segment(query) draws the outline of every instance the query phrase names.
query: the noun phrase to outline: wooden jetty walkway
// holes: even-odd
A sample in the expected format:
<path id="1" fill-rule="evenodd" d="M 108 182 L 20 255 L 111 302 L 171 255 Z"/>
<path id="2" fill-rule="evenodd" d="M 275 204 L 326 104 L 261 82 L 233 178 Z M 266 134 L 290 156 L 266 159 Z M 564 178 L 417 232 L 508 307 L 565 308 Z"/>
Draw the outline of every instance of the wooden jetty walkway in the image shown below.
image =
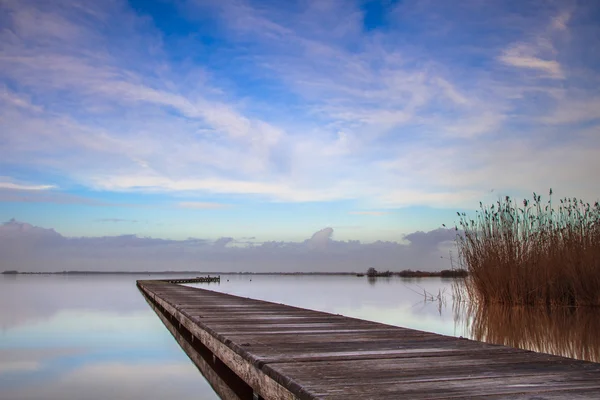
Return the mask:
<path id="1" fill-rule="evenodd" d="M 163 320 L 183 333 L 173 333 L 181 345 L 207 378 L 206 362 L 190 356 L 190 349 L 195 346 L 212 355 L 212 363 L 238 380 L 238 386 L 231 388 L 219 387 L 215 390 L 225 399 L 459 399 L 470 398 L 551 400 L 562 399 L 600 399 L 600 364 L 582 361 L 419 331 L 274 303 L 251 299 L 159 281 L 138 281 L 138 286 Z M 219 377 L 217 385 L 223 384 Z"/>
<path id="2" fill-rule="evenodd" d="M 208 277 L 185 278 L 181 279 L 166 279 L 161 281 L 174 284 L 202 283 L 213 283 L 220 282 L 220 276 L 216 276 L 212 277 L 210 276 L 206 276 Z"/>

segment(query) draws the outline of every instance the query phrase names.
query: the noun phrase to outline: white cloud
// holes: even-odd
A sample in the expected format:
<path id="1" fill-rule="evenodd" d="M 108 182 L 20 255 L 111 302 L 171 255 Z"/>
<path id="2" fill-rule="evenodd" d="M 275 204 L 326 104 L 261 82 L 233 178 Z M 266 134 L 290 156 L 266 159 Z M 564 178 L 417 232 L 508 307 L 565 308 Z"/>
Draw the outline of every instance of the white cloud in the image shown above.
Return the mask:
<path id="1" fill-rule="evenodd" d="M 556 125 L 561 124 L 561 125 L 590 122 L 596 120 L 600 120 L 600 97 L 588 97 L 585 95 L 574 95 L 560 99 L 558 108 L 551 114 L 545 115 L 540 118 L 541 122 L 548 124 Z"/>
<path id="2" fill-rule="evenodd" d="M 499 57 L 499 60 L 510 66 L 537 70 L 544 72 L 549 76 L 558 79 L 564 78 L 561 66 L 556 60 L 547 60 L 534 56 L 535 50 L 523 45 L 519 45 L 508 49 Z"/>
<path id="3" fill-rule="evenodd" d="M 122 269 L 134 271 L 201 270 L 213 272 L 240 271 L 269 272 L 338 272 L 363 271 L 367 265 L 374 265 L 382 269 L 399 270 L 417 267 L 424 270 L 438 270 L 447 267 L 440 258 L 442 254 L 441 244 L 447 240 L 449 230 L 438 230 L 430 232 L 417 232 L 405 237 L 411 243 L 386 242 L 362 243 L 358 241 L 338 241 L 333 239 L 334 229 L 329 227 L 319 230 L 303 242 L 239 242 L 229 236 L 213 240 L 204 239 L 170 240 L 138 237 L 134 235 L 70 238 L 64 237 L 53 230 L 38 227 L 12 220 L 0 226 L 0 252 L 4 268 L 29 271 L 96 270 L 119 270 L 118 265 L 126 265 Z"/>
<path id="4" fill-rule="evenodd" d="M 8 181 L 0 181 L 0 189 L 20 190 L 27 191 L 38 191 L 54 189 L 57 187 L 54 185 L 42 185 L 24 184 L 16 183 Z"/>
<path id="5" fill-rule="evenodd" d="M 329 188 L 319 189 L 296 187 L 284 182 L 268 182 L 231 180 L 215 178 L 211 179 L 188 179 L 172 180 L 166 177 L 145 175 L 131 175 L 123 176 L 105 176 L 92 178 L 91 186 L 99 189 L 115 191 L 143 190 L 151 192 L 203 192 L 219 194 L 246 194 L 264 196 L 271 200 L 278 201 L 302 202 L 325 201 L 339 199 L 347 196 L 351 198 L 352 194 L 345 195 L 342 184 Z M 194 208 L 194 202 L 184 202 L 182 206 L 189 208 Z"/>
<path id="6" fill-rule="evenodd" d="M 227 247 L 227 245 L 235 241 L 234 240 L 234 239 L 230 237 L 222 237 L 218 239 L 213 243 L 213 245 L 214 247 L 219 248 L 223 248 Z"/>
<path id="7" fill-rule="evenodd" d="M 105 222 L 116 223 L 127 222 L 135 223 L 139 222 L 137 220 L 118 218 L 103 218 L 102 219 L 98 219 L 95 221 L 101 222 Z"/>
<path id="8" fill-rule="evenodd" d="M 458 208 L 465 204 L 475 205 L 481 199 L 483 195 L 482 191 L 468 190 L 457 188 L 453 190 L 449 189 L 444 190 L 432 191 L 404 189 L 391 190 L 386 193 L 380 195 L 380 202 L 390 207 L 404 207 L 416 204 L 425 204 L 439 208 Z"/>
<path id="9" fill-rule="evenodd" d="M 568 29 L 567 24 L 571 16 L 570 12 L 563 11 L 551 19 L 548 26 L 536 33 L 532 39 L 528 41 L 515 43 L 508 48 L 500 55 L 499 60 L 504 63 L 513 67 L 529 69 L 544 73 L 544 76 L 556 79 L 563 79 L 566 77 L 561 65 L 557 60 L 558 51 L 553 41 L 557 33 L 564 34 Z"/>
<path id="10" fill-rule="evenodd" d="M 382 216 L 392 214 L 392 212 L 388 211 L 352 211 L 348 214 L 355 215 L 375 216 Z"/>
<path id="11" fill-rule="evenodd" d="M 124 1 L 48 10 L 33 2 L 8 2 L 7 28 L 1 32 L 0 66 L 5 84 L 0 92 L 0 124 L 3 162 L 11 166 L 25 166 L 39 175 L 51 170 L 70 183 L 96 190 L 163 193 L 185 192 L 187 198 L 204 198 L 211 194 L 255 196 L 260 199 L 287 202 L 358 200 L 368 208 L 398 207 L 418 204 L 440 207 L 471 207 L 491 188 L 516 191 L 528 190 L 531 184 L 570 188 L 576 196 L 594 193 L 595 185 L 567 177 L 563 170 L 578 174 L 595 164 L 590 155 L 599 144 L 579 133 L 577 124 L 594 123 L 598 117 L 594 70 L 583 79 L 572 76 L 577 70 L 563 54 L 570 45 L 560 40 L 577 33 L 575 14 L 559 12 L 546 19 L 522 17 L 509 29 L 499 24 L 512 16 L 500 16 L 494 29 L 508 29 L 511 39 L 508 44 L 496 37 L 478 38 L 475 45 L 457 46 L 437 38 L 440 47 L 431 47 L 429 32 L 422 32 L 423 47 L 400 40 L 391 20 L 389 30 L 363 31 L 361 9 L 335 2 L 309 6 L 293 16 L 282 8 L 254 8 L 247 2 L 215 2 L 200 11 L 214 17 L 216 8 L 231 51 L 246 49 L 235 58 L 239 81 L 213 65 L 192 66 L 172 62 L 166 40 L 148 18 L 140 17 Z M 1 189 L 51 189 L 50 185 L 31 185 L 7 181 Z M 243 86 L 249 76 L 268 83 L 268 92 Z M 426 8 L 404 3 L 402 11 L 417 18 Z M 548 157 L 559 153 L 575 165 L 564 166 Z M 183 208 L 212 208 L 201 202 L 182 202 Z M 17 200 L 25 194 L 0 193 L 0 198 Z M 174 49 L 194 53 L 196 43 L 189 39 L 188 47 Z M 446 28 L 462 34 L 470 33 L 457 24 Z M 462 5 L 459 11 L 469 15 L 471 5 Z M 512 139 L 522 138 L 514 154 Z M 565 134 L 553 130 L 555 125 L 564 125 Z"/>
<path id="12" fill-rule="evenodd" d="M 181 202 L 177 205 L 182 208 L 199 209 L 221 209 L 231 207 L 231 206 L 232 205 L 228 204 L 209 202 Z"/>
<path id="13" fill-rule="evenodd" d="M 568 23 L 571 18 L 571 12 L 567 11 L 563 11 L 553 18 L 552 23 L 552 28 L 559 31 L 566 31 L 568 28 Z"/>
<path id="14" fill-rule="evenodd" d="M 448 136 L 459 138 L 473 138 L 488 133 L 497 131 L 501 126 L 506 117 L 500 113 L 496 112 L 484 111 L 478 115 L 473 115 L 466 117 L 462 120 L 451 124 L 446 127 L 445 132 Z"/>
<path id="15" fill-rule="evenodd" d="M 21 108 L 36 112 L 43 112 L 43 109 L 40 107 L 31 103 L 30 99 L 12 92 L 7 89 L 7 87 L 3 85 L 0 90 L 0 103 L 4 103 Z"/>
<path id="16" fill-rule="evenodd" d="M 66 204 L 85 204 L 91 206 L 130 206 L 129 204 L 117 203 L 109 203 L 82 196 L 73 195 L 55 190 L 34 190 L 26 189 L 0 188 L 0 202 L 31 203 L 43 203 Z"/>
<path id="17" fill-rule="evenodd" d="M 461 93 L 458 90 L 455 86 L 446 80 L 440 77 L 436 77 L 436 82 L 440 87 L 443 91 L 445 95 L 455 103 L 461 105 L 470 105 L 470 100 Z"/>
<path id="18" fill-rule="evenodd" d="M 320 249 L 322 250 L 327 248 L 330 243 L 332 239 L 333 232 L 333 228 L 328 227 L 314 233 L 311 238 L 307 241 L 309 248 L 314 249 Z"/>

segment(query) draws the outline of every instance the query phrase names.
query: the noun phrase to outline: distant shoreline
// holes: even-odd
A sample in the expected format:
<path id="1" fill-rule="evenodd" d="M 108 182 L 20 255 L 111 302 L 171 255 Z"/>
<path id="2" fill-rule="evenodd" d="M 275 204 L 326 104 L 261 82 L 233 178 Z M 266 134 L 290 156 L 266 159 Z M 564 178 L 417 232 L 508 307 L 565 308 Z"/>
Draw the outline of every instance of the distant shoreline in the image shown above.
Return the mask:
<path id="1" fill-rule="evenodd" d="M 3 275 L 198 275 L 274 275 L 297 276 L 303 276 L 307 275 L 314 276 L 352 276 L 372 278 L 382 278 L 395 276 L 408 278 L 441 277 L 453 278 L 467 276 L 460 270 L 447 270 L 431 272 L 406 270 L 397 272 L 388 272 L 370 276 L 360 272 L 229 272 L 207 271 L 71 271 L 49 272 L 22 272 L 14 270 L 11 270 L 2 272 Z"/>

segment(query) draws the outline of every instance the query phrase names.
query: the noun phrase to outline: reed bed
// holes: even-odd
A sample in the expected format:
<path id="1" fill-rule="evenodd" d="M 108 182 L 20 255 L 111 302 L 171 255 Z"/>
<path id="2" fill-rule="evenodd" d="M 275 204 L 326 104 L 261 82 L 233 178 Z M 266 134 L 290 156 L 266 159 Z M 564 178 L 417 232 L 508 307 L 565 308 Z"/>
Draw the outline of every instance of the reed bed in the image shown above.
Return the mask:
<path id="1" fill-rule="evenodd" d="M 535 192 L 532 201 L 524 200 L 521 206 L 508 196 L 489 206 L 481 204 L 473 220 L 464 213 L 458 213 L 460 221 L 456 228 L 462 231 L 457 240 L 461 267 L 468 270 L 469 275 L 465 280 L 463 296 L 484 304 L 497 303 L 512 305 L 577 306 L 600 306 L 600 206 L 598 202 L 592 205 L 576 198 L 563 198 L 556 204 L 552 204 L 552 189 L 548 200 L 545 204 Z"/>
<path id="2" fill-rule="evenodd" d="M 596 362 L 600 362 L 600 319 L 595 309 L 584 307 L 577 308 L 567 307 L 557 307 L 550 309 L 543 307 L 517 306 L 507 306 L 499 304 L 484 306 L 475 306 L 471 303 L 455 303 L 459 309 L 455 309 L 455 321 L 467 328 L 466 335 L 476 340 L 539 352 Z"/>

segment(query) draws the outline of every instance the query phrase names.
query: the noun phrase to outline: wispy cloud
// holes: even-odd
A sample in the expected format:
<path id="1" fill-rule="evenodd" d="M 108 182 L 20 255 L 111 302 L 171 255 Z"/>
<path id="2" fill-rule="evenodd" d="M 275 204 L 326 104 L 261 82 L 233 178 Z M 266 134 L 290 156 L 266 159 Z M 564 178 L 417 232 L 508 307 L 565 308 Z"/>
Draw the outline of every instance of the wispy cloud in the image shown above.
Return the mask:
<path id="1" fill-rule="evenodd" d="M 568 10 L 564 10 L 561 12 L 552 19 L 552 26 L 551 24 L 552 29 L 559 31 L 567 31 L 568 27 L 568 22 L 570 21 L 571 17 L 571 12 Z"/>
<path id="2" fill-rule="evenodd" d="M 54 189 L 57 187 L 54 185 L 41 185 L 31 184 L 17 183 L 9 181 L 3 181 L 0 176 L 0 189 L 20 190 L 25 191 L 42 191 L 47 190 Z"/>
<path id="3" fill-rule="evenodd" d="M 428 8 L 417 2 L 403 2 L 385 16 L 386 23 L 376 28 L 364 26 L 364 12 L 359 2 L 306 2 L 260 6 L 251 1 L 181 2 L 178 17 L 199 31 L 204 29 L 198 18 L 211 18 L 215 43 L 209 48 L 195 36 L 159 31 L 158 15 L 140 15 L 125 2 L 63 3 L 59 8 L 25 0 L 0 4 L 4 15 L 0 53 L 0 119 L 2 164 L 31 174 L 30 182 L 46 182 L 50 172 L 70 184 L 102 192 L 178 194 L 168 202 L 184 208 L 217 208 L 211 197 L 286 202 L 323 202 L 351 200 L 368 209 L 422 205 L 453 207 L 474 205 L 492 186 L 507 192 L 529 191 L 532 185 L 547 185 L 583 196 L 597 196 L 598 184 L 571 179 L 598 165 L 593 155 L 600 147 L 588 134 L 598 123 L 596 83 L 600 81 L 595 57 L 584 48 L 598 28 L 577 29 L 584 17 L 576 6 L 566 10 L 548 4 L 517 16 L 501 1 L 486 11 L 475 1 L 452 7 L 434 0 Z M 52 186 L 23 184 L 7 180 L 0 188 L 41 191 Z M 208 200 L 204 202 L 178 202 L 182 195 Z"/>
<path id="4" fill-rule="evenodd" d="M 179 207 L 193 209 L 222 209 L 231 207 L 231 205 L 229 204 L 220 203 L 204 202 L 181 202 L 177 204 Z"/>
<path id="5" fill-rule="evenodd" d="M 563 35 L 568 29 L 568 22 L 571 16 L 570 12 L 566 11 L 562 11 L 551 19 L 549 23 L 543 28 L 536 28 L 540 31 L 532 34 L 533 38 L 528 41 L 521 41 L 513 44 L 500 55 L 499 60 L 504 63 L 514 67 L 535 70 L 544 74 L 544 76 L 556 79 L 565 79 L 565 74 L 561 65 L 557 60 L 558 51 L 553 41 L 557 34 Z"/>
<path id="6" fill-rule="evenodd" d="M 533 55 L 537 52 L 528 46 L 524 45 L 518 45 L 506 50 L 499 58 L 503 63 L 516 67 L 537 70 L 544 72 L 549 76 L 554 78 L 561 79 L 564 77 L 560 64 L 556 61 L 552 60 L 545 60 Z"/>
<path id="7" fill-rule="evenodd" d="M 125 222 L 136 223 L 139 221 L 130 219 L 112 218 L 101 218 L 103 219 L 98 219 L 95 221 L 102 222 L 118 223 Z"/>
<path id="8" fill-rule="evenodd" d="M 352 211 L 348 214 L 355 215 L 375 216 L 382 216 L 392 214 L 392 212 L 388 211 Z"/>

